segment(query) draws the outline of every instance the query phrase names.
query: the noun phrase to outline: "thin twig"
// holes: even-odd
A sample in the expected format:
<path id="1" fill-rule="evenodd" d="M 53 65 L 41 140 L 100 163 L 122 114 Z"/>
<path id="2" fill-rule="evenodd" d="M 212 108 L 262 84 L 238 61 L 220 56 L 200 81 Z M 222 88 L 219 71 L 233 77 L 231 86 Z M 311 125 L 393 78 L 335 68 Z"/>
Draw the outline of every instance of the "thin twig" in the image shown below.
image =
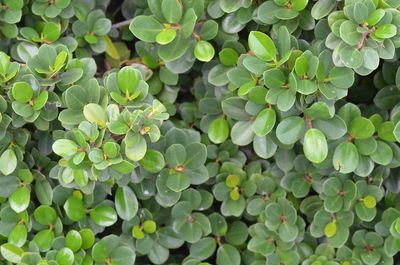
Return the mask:
<path id="1" fill-rule="evenodd" d="M 367 27 L 362 27 L 368 31 L 362 33 L 362 37 L 356 48 L 358 50 L 359 50 L 364 47 L 364 44 L 369 35 L 370 34 L 374 32 L 375 30 L 375 28 L 370 29 Z"/>
<path id="2" fill-rule="evenodd" d="M 130 20 L 126 20 L 112 25 L 112 28 L 117 28 L 129 25 L 131 23 L 132 19 L 128 19 Z"/>

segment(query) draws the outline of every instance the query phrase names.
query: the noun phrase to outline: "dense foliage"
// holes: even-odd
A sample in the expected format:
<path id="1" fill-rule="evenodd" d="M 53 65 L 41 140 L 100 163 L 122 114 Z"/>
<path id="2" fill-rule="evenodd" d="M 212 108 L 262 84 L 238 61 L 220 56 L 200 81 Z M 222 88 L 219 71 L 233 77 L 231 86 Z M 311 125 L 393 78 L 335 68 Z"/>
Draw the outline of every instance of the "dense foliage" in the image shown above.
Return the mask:
<path id="1" fill-rule="evenodd" d="M 392 265 L 399 258 L 400 242 L 400 0 L 21 0 L 0 0 L 0 264 L 47 265 L 85 265 L 96 264 L 119 265 L 165 264 L 204 265 Z"/>

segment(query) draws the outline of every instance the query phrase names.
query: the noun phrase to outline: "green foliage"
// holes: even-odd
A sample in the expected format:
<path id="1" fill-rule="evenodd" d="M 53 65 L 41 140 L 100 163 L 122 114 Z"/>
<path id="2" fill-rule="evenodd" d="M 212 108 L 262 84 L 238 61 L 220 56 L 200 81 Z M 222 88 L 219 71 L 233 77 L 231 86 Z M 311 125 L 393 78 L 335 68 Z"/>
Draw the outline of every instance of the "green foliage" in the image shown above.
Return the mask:
<path id="1" fill-rule="evenodd" d="M 117 265 L 174 264 L 193 265 L 385 265 L 398 264 L 400 249 L 400 62 L 400 0 L 266 0 L 262 1 L 242 0 L 0 0 L 0 264 L 47 265 L 83 265 L 100 264 Z"/>

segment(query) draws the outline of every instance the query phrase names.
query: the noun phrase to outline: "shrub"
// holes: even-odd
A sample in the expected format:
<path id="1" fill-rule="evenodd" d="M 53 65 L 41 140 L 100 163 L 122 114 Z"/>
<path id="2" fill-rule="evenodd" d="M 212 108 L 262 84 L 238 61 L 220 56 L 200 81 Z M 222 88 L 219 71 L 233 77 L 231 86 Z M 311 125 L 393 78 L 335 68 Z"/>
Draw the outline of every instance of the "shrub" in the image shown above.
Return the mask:
<path id="1" fill-rule="evenodd" d="M 400 245 L 400 58 L 400 0 L 233 0 L 0 0 L 0 254 L 0 264 L 49 265 L 85 265 L 96 264 L 119 265 L 147 264 L 222 265 L 389 265 L 398 263 Z"/>

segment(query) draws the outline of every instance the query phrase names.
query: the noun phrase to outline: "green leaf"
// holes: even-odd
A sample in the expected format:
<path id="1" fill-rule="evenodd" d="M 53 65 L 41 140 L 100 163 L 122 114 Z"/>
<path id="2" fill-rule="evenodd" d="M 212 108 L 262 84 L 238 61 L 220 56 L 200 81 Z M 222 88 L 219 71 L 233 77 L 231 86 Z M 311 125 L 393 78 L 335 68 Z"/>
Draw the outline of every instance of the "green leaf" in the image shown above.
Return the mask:
<path id="1" fill-rule="evenodd" d="M 277 137 L 282 143 L 287 144 L 293 144 L 299 140 L 302 135 L 304 131 L 304 120 L 301 118 L 297 116 L 292 116 L 287 118 L 286 118 L 279 123 L 276 130 L 276 135 Z"/>
<path id="2" fill-rule="evenodd" d="M 201 239 L 197 242 L 191 245 L 190 248 L 190 255 L 197 258 L 201 260 L 203 260 L 207 259 L 212 256 L 216 248 L 216 244 L 215 239 L 208 237 Z"/>
<path id="3" fill-rule="evenodd" d="M 145 155 L 147 151 L 147 144 L 144 137 L 142 135 L 134 133 L 131 131 L 126 135 L 125 140 L 125 153 L 128 158 L 133 161 L 138 161 L 142 159 Z"/>
<path id="4" fill-rule="evenodd" d="M 264 136 L 268 134 L 273 128 L 275 125 L 276 119 L 276 115 L 275 110 L 271 108 L 268 108 L 263 110 L 258 114 L 256 118 L 252 124 L 252 128 L 255 134 L 259 136 Z"/>
<path id="5" fill-rule="evenodd" d="M 20 213 L 27 209 L 29 205 L 30 201 L 30 190 L 26 187 L 21 187 L 17 189 L 13 192 L 13 193 L 9 199 L 10 205 L 13 210 L 18 213 Z"/>
<path id="6" fill-rule="evenodd" d="M 129 265 L 134 265 L 135 263 L 136 255 L 133 249 L 127 246 L 119 246 L 111 252 L 110 257 L 113 262 L 113 264 L 122 265 L 126 264 Z"/>
<path id="7" fill-rule="evenodd" d="M 377 147 L 374 153 L 370 156 L 373 161 L 378 164 L 383 165 L 387 165 L 392 161 L 393 157 L 393 151 L 391 147 L 386 143 L 378 140 L 377 143 Z"/>
<path id="8" fill-rule="evenodd" d="M 345 42 L 351 46 L 353 46 L 357 45 L 360 41 L 362 37 L 361 35 L 362 34 L 357 31 L 357 24 L 349 20 L 345 20 L 340 26 L 340 36 L 344 42 Z"/>
<path id="9" fill-rule="evenodd" d="M 195 46 L 194 50 L 194 54 L 197 59 L 204 62 L 208 62 L 214 57 L 215 53 L 214 47 L 207 41 L 198 41 Z"/>
<path id="10" fill-rule="evenodd" d="M 367 196 L 362 199 L 363 204 L 368 208 L 371 209 L 371 208 L 375 208 L 376 204 L 376 200 L 375 197 L 374 197 L 370 195 Z"/>
<path id="11" fill-rule="evenodd" d="M 154 42 L 156 41 L 156 37 L 164 28 L 164 26 L 154 18 L 149 16 L 139 15 L 134 18 L 129 26 L 130 31 L 138 38 L 143 41 L 148 42 Z"/>
<path id="12" fill-rule="evenodd" d="M 32 99 L 33 95 L 33 91 L 31 86 L 28 83 L 24 82 L 15 82 L 12 88 L 12 94 L 13 98 L 19 102 L 24 103 L 28 102 Z"/>
<path id="13" fill-rule="evenodd" d="M 319 163 L 323 162 L 326 158 L 328 153 L 328 145 L 325 136 L 320 130 L 313 128 L 307 131 L 304 137 L 303 147 L 304 153 L 308 160 L 309 160 L 314 163 Z"/>
<path id="14" fill-rule="evenodd" d="M 361 24 L 365 22 L 367 20 L 369 11 L 367 6 L 363 3 L 361 2 L 357 2 L 354 4 L 353 13 L 353 17 L 355 21 L 359 24 Z"/>
<path id="15" fill-rule="evenodd" d="M 56 260 L 59 265 L 71 265 L 73 264 L 75 259 L 74 254 L 71 249 L 67 248 L 63 248 L 58 251 L 56 256 Z"/>
<path id="16" fill-rule="evenodd" d="M 126 94 L 128 96 L 134 92 L 137 89 L 139 80 L 141 80 L 141 73 L 137 70 L 135 69 L 131 66 L 128 66 L 124 67 L 119 71 L 117 75 L 118 85 L 121 92 Z"/>
<path id="17" fill-rule="evenodd" d="M 372 122 L 368 119 L 364 117 L 357 117 L 351 121 L 350 128 L 350 134 L 356 139 L 366 139 L 370 137 L 374 134 L 375 131 L 375 127 Z"/>
<path id="18" fill-rule="evenodd" d="M 255 31 L 251 31 L 248 38 L 248 43 L 251 51 L 253 52 L 255 56 L 264 61 L 272 61 L 272 60 L 276 61 L 276 48 L 271 38 L 265 34 L 261 32 Z"/>
<path id="19" fill-rule="evenodd" d="M 85 218 L 86 212 L 85 213 L 86 210 L 82 201 L 82 200 L 79 199 L 75 197 L 69 197 L 66 201 L 63 207 L 67 215 L 71 220 L 76 222 L 81 220 Z"/>
<path id="20" fill-rule="evenodd" d="M 146 236 L 145 235 L 142 230 L 139 226 L 134 226 L 132 229 L 132 237 L 138 239 L 142 239 Z"/>
<path id="21" fill-rule="evenodd" d="M 166 20 L 170 23 L 178 23 L 180 20 L 182 16 L 182 7 L 181 3 L 177 0 L 163 0 L 161 4 L 161 9 L 162 13 Z"/>
<path id="22" fill-rule="evenodd" d="M 176 35 L 176 30 L 174 29 L 166 29 L 157 34 L 156 38 L 156 42 L 162 45 L 163 45 L 167 44 L 171 42 L 175 39 Z"/>
<path id="23" fill-rule="evenodd" d="M 46 40 L 50 42 L 53 42 L 59 39 L 61 32 L 60 33 L 60 28 L 57 24 L 52 22 L 49 22 L 45 24 L 43 28 L 43 36 L 45 39 Z"/>
<path id="24" fill-rule="evenodd" d="M 94 234 L 91 229 L 86 228 L 79 231 L 80 236 L 81 234 L 82 242 L 82 249 L 88 249 L 93 246 L 94 242 L 95 242 L 95 238 Z"/>
<path id="25" fill-rule="evenodd" d="M 91 255 L 94 261 L 98 263 L 104 263 L 104 262 L 109 255 L 110 254 L 108 246 L 106 241 L 104 240 L 100 240 L 93 246 Z M 115 246 L 115 241 L 114 244 Z"/>
<path id="26" fill-rule="evenodd" d="M 363 64 L 363 57 L 359 50 L 355 48 L 350 46 L 347 46 L 339 50 L 339 56 L 345 66 L 351 68 L 357 68 L 362 66 Z"/>
<path id="27" fill-rule="evenodd" d="M 171 42 L 165 45 L 160 46 L 158 50 L 158 54 L 160 58 L 166 62 L 170 62 L 176 60 L 184 55 L 188 49 L 190 45 L 190 42 L 186 39 L 182 37 L 182 34 L 178 34 L 176 38 Z"/>
<path id="28" fill-rule="evenodd" d="M 65 245 L 74 252 L 76 252 L 80 249 L 81 249 L 83 241 L 81 234 L 77 231 L 75 230 L 71 230 L 66 234 L 65 239 Z"/>
<path id="29" fill-rule="evenodd" d="M 105 227 L 113 225 L 117 220 L 117 214 L 113 207 L 107 206 L 98 206 L 91 210 L 90 213 L 90 217 L 96 225 L 103 226 Z"/>
<path id="30" fill-rule="evenodd" d="M 85 107 L 83 109 L 83 113 L 86 119 L 90 122 L 95 123 L 101 127 L 105 127 L 106 125 L 107 119 L 107 115 L 103 107 L 99 105 L 94 103 L 92 103 L 85 105 Z"/>
<path id="31" fill-rule="evenodd" d="M 324 102 L 320 101 L 322 102 L 316 102 L 313 104 L 308 108 L 304 110 L 304 115 L 308 117 L 307 118 L 314 120 L 321 120 L 319 119 L 325 120 L 333 118 L 332 116 L 333 114 L 331 110 L 328 105 Z"/>
<path id="32" fill-rule="evenodd" d="M 222 118 L 217 118 L 219 119 L 216 119 L 212 122 L 211 123 L 208 128 L 208 136 L 210 140 L 214 143 L 219 144 L 225 142 L 229 136 L 229 125 L 226 119 Z"/>
<path id="33" fill-rule="evenodd" d="M 52 230 L 46 229 L 44 230 L 42 230 L 35 235 L 32 241 L 37 245 L 40 251 L 44 252 L 48 251 L 51 247 L 52 243 L 54 239 L 54 233 Z"/>
<path id="34" fill-rule="evenodd" d="M 287 223 L 283 223 L 283 224 L 279 226 L 279 237 L 285 242 L 292 242 L 297 238 L 299 231 L 298 227 Z"/>
<path id="35" fill-rule="evenodd" d="M 164 168 L 165 164 L 165 161 L 163 155 L 159 152 L 155 150 L 148 150 L 143 158 L 139 162 L 142 167 L 147 171 L 151 173 L 156 173 L 160 171 Z"/>
<path id="36" fill-rule="evenodd" d="M 220 246 L 217 251 L 217 256 L 216 263 L 219 264 L 224 264 L 237 265 L 241 264 L 241 258 L 239 253 L 236 248 L 235 249 L 232 245 L 226 244 L 224 244 Z"/>
<path id="37" fill-rule="evenodd" d="M 238 186 L 240 182 L 240 178 L 236 175 L 228 175 L 225 181 L 226 186 L 230 188 L 234 188 Z"/>
<path id="38" fill-rule="evenodd" d="M 4 151 L 0 157 L 0 172 L 4 175 L 10 175 L 16 169 L 17 165 L 17 158 L 13 149 L 8 149 Z"/>
<path id="39" fill-rule="evenodd" d="M 78 150 L 78 145 L 74 142 L 70 140 L 66 139 L 59 139 L 54 142 L 52 146 L 53 151 L 58 155 L 63 157 L 70 156 L 74 155 Z"/>
<path id="40" fill-rule="evenodd" d="M 377 24 L 384 16 L 385 14 L 385 10 L 383 9 L 377 9 L 370 13 L 368 17 L 367 22 L 369 26 L 373 26 Z"/>
<path id="41" fill-rule="evenodd" d="M 379 138 L 380 138 L 387 141 L 395 142 L 396 140 L 396 139 L 393 133 L 395 128 L 394 123 L 393 121 L 388 121 L 380 124 L 378 128 L 378 134 Z"/>
<path id="42" fill-rule="evenodd" d="M 185 168 L 192 169 L 196 169 L 205 164 L 207 157 L 207 150 L 205 145 L 200 143 L 191 143 L 185 147 L 186 151 L 186 159 L 183 165 Z"/>
<path id="43" fill-rule="evenodd" d="M 232 66 L 236 65 L 237 61 L 239 57 L 238 53 L 233 49 L 231 48 L 223 48 L 219 53 L 219 59 L 221 62 L 223 64 L 227 66 Z"/>
<path id="44" fill-rule="evenodd" d="M 108 55 L 114 59 L 115 59 L 119 60 L 121 57 L 117 48 L 116 47 L 116 46 L 112 41 L 108 35 L 104 35 L 103 38 L 106 42 L 107 47 L 106 51 L 105 51 L 107 55 Z"/>
<path id="45" fill-rule="evenodd" d="M 138 201 L 135 194 L 134 193 L 128 186 L 124 186 L 122 187 L 118 187 L 115 197 L 115 205 L 118 216 L 124 220 L 128 221 L 132 219 L 136 214 L 138 210 Z"/>
<path id="46" fill-rule="evenodd" d="M 311 14 L 314 19 L 319 20 L 324 17 L 328 15 L 336 6 L 336 2 L 331 0 L 318 0 L 313 6 L 311 10 Z"/>
<path id="47" fill-rule="evenodd" d="M 353 143 L 347 142 L 343 142 L 337 146 L 334 152 L 333 159 L 333 164 L 335 169 L 344 174 L 353 172 L 357 167 L 359 162 L 359 155 L 356 147 Z"/>
<path id="48" fill-rule="evenodd" d="M 398 142 L 400 142 L 400 122 L 396 122 L 398 123 L 396 124 L 393 130 L 393 134 L 397 141 Z"/>
<path id="49" fill-rule="evenodd" d="M 341 88 L 346 89 L 352 86 L 354 82 L 354 73 L 350 68 L 342 67 L 334 67 L 330 70 L 329 74 L 330 82 L 337 87 Z"/>
<path id="50" fill-rule="evenodd" d="M 22 247 L 25 243 L 27 239 L 28 232 L 26 227 L 25 224 L 18 224 L 11 230 L 8 236 L 8 243 L 14 244 L 15 245 L 19 247 Z"/>
<path id="51" fill-rule="evenodd" d="M 143 226 L 143 230 L 147 233 L 151 234 L 155 233 L 156 229 L 157 229 L 157 225 L 154 221 L 150 220 L 146 220 L 142 225 Z"/>
<path id="52" fill-rule="evenodd" d="M 240 146 L 244 146 L 249 144 L 252 142 L 254 137 L 254 133 L 252 127 L 252 121 L 238 121 L 240 122 L 236 122 L 231 131 L 231 138 L 233 143 Z"/>
<path id="53" fill-rule="evenodd" d="M 384 39 L 390 38 L 396 35 L 397 33 L 397 28 L 395 25 L 391 24 L 386 24 L 379 26 L 377 30 L 374 33 L 376 37 Z"/>
<path id="54" fill-rule="evenodd" d="M 167 180 L 167 187 L 173 191 L 178 192 L 180 192 L 186 189 L 190 186 L 191 182 L 191 178 L 186 174 L 182 172 L 176 172 L 169 176 Z"/>
<path id="55" fill-rule="evenodd" d="M 186 160 L 186 150 L 184 146 L 180 144 L 173 144 L 169 146 L 166 151 L 166 161 L 169 165 L 174 167 L 178 166 L 183 165 Z"/>
<path id="56" fill-rule="evenodd" d="M 281 70 L 277 68 L 273 68 L 268 70 L 263 73 L 264 83 L 268 88 L 280 88 L 285 85 L 287 79 Z"/>
<path id="57" fill-rule="evenodd" d="M 47 102 L 48 98 L 48 91 L 42 91 L 38 96 L 34 98 L 33 106 L 34 110 L 40 110 L 44 107 Z"/>
<path id="58" fill-rule="evenodd" d="M 42 205 L 35 209 L 34 214 L 35 220 L 39 223 L 43 225 L 50 225 L 55 224 L 57 217 L 56 211 L 52 208 L 50 206 Z"/>
<path id="59" fill-rule="evenodd" d="M 19 263 L 21 262 L 21 258 L 24 252 L 21 248 L 13 244 L 7 243 L 1 245 L 0 250 L 1 255 L 8 261 L 14 263 Z"/>
<path id="60" fill-rule="evenodd" d="M 302 56 L 301 56 L 297 58 L 295 62 L 295 70 L 297 75 L 299 76 L 303 76 L 307 74 L 309 67 L 308 63 L 308 59 L 306 57 Z"/>
<path id="61" fill-rule="evenodd" d="M 1 51 L 0 54 L 0 73 L 4 75 L 6 75 L 8 72 L 11 64 L 10 63 L 10 57 L 5 53 Z"/>
<path id="62" fill-rule="evenodd" d="M 324 229 L 324 233 L 329 239 L 329 237 L 333 237 L 337 232 L 337 226 L 335 222 L 331 222 L 327 224 Z"/>

